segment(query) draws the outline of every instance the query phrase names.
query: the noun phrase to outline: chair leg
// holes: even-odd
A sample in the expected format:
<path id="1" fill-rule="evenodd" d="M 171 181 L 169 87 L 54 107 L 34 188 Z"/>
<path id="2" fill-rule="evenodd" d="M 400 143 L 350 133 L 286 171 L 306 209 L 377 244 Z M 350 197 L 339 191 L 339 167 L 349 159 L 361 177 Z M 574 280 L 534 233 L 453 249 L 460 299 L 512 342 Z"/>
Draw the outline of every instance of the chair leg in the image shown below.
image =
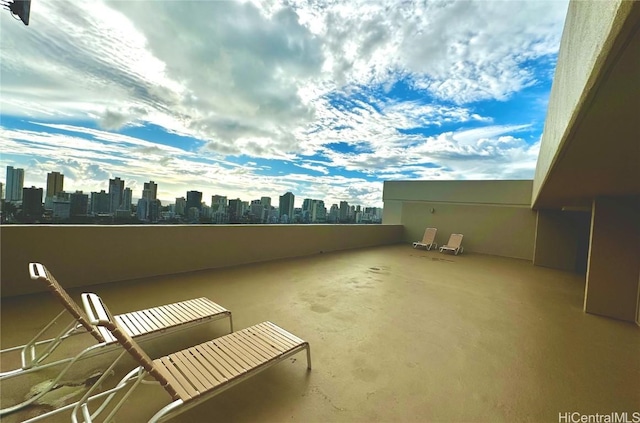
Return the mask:
<path id="1" fill-rule="evenodd" d="M 56 385 L 73 365 L 75 363 L 85 355 L 96 348 L 95 345 L 84 350 L 70 360 L 66 365 L 48 385 L 40 392 L 32 397 L 22 402 L 0 410 L 0 417 L 19 410 L 33 403 L 56 387 Z M 47 365 L 40 368 L 51 367 Z"/>
<path id="2" fill-rule="evenodd" d="M 309 343 L 306 343 L 307 357 L 307 369 L 310 370 L 311 370 L 312 366 L 311 365 L 311 358 L 310 347 Z"/>
<path id="3" fill-rule="evenodd" d="M 148 423 L 157 423 L 161 421 L 170 416 L 172 412 L 183 404 L 182 400 L 178 399 L 164 407 L 160 410 L 150 419 Z"/>

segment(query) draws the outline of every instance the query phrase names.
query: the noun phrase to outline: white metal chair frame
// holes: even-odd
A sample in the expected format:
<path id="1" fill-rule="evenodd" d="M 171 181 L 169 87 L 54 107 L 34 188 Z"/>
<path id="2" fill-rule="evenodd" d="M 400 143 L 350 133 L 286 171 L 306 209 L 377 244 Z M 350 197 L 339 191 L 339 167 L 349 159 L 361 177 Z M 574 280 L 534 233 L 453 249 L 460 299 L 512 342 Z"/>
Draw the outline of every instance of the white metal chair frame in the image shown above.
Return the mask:
<path id="1" fill-rule="evenodd" d="M 174 398 L 172 402 L 158 411 L 149 421 L 154 423 L 166 420 L 191 408 L 260 372 L 305 349 L 307 353 L 307 369 L 311 369 L 310 347 L 308 343 L 268 322 L 261 324 L 268 324 L 278 329 L 294 346 L 257 366 L 249 368 L 211 389 L 196 393 L 193 397 L 185 400 L 180 392 L 185 388 L 174 388 L 171 382 L 164 377 L 162 372 L 157 368 L 155 363 L 169 357 L 164 357 L 152 362 L 146 354 L 141 350 L 133 339 L 127 339 L 127 335 L 118 334 L 119 326 L 112 318 L 111 314 L 96 294 L 82 294 L 83 303 L 91 323 L 109 328 L 118 339 L 119 343 L 125 348 L 122 352 L 100 378 L 85 394 L 80 400 L 76 402 L 28 420 L 24 423 L 32 423 L 49 417 L 67 410 L 72 410 L 71 418 L 73 423 L 77 423 L 79 412 L 83 422 L 90 423 L 106 410 L 108 406 L 121 390 L 124 394 L 111 410 L 103 422 L 110 422 L 138 385 L 142 383 L 160 384 Z M 141 365 L 128 372 L 116 386 L 103 392 L 95 393 L 117 363 L 129 352 Z M 261 325 L 254 326 L 222 337 L 210 342 L 222 342 L 226 339 L 252 330 Z M 89 403 L 106 397 L 92 413 L 89 408 Z M 152 377 L 156 380 L 147 380 L 148 376 Z M 186 372 L 181 378 L 188 378 Z M 196 346 L 187 350 L 200 347 Z"/>
<path id="2" fill-rule="evenodd" d="M 30 263 L 29 268 L 31 279 L 41 279 L 48 283 L 50 288 L 65 306 L 61 312 L 26 344 L 6 349 L 0 350 L 0 355 L 20 351 L 21 357 L 21 367 L 16 369 L 0 373 L 0 381 L 9 379 L 55 366 L 66 364 L 53 380 L 36 395 L 20 403 L 0 409 L 1 416 L 17 411 L 33 403 L 54 388 L 57 384 L 78 360 L 84 359 L 95 355 L 109 352 L 116 348 L 118 344 L 109 332 L 91 325 L 82 311 L 68 295 L 51 274 L 41 263 Z M 143 312 L 168 308 L 180 311 L 178 306 L 186 304 L 195 304 L 201 307 L 210 305 L 220 311 L 214 314 L 204 315 L 190 321 L 183 315 L 184 322 L 154 329 L 150 326 L 144 327 L 138 326 L 128 331 L 135 337 L 144 337 L 145 341 L 190 327 L 212 322 L 222 318 L 229 317 L 230 333 L 233 332 L 233 321 L 231 312 L 205 298 L 200 298 L 139 311 Z M 99 342 L 88 347 L 76 355 L 49 362 L 43 363 L 64 340 L 72 336 L 89 333 Z M 40 338 L 62 318 L 67 312 L 75 318 L 59 334 L 52 338 L 41 340 Z M 128 314 L 115 316 L 120 319 Z M 37 347 L 45 347 L 40 352 Z M 158 328 L 160 323 L 156 320 Z"/>

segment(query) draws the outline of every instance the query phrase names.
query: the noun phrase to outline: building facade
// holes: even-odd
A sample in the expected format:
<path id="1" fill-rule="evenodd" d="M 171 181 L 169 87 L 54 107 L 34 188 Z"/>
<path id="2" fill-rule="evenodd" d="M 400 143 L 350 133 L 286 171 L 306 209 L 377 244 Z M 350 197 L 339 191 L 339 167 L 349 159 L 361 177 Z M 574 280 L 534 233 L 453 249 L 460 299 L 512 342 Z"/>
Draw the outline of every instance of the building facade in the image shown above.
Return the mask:
<path id="1" fill-rule="evenodd" d="M 8 202 L 17 202 L 22 201 L 23 197 L 24 175 L 24 169 L 19 168 L 15 168 L 12 166 L 7 166 L 6 173 L 6 187 L 5 200 Z"/>

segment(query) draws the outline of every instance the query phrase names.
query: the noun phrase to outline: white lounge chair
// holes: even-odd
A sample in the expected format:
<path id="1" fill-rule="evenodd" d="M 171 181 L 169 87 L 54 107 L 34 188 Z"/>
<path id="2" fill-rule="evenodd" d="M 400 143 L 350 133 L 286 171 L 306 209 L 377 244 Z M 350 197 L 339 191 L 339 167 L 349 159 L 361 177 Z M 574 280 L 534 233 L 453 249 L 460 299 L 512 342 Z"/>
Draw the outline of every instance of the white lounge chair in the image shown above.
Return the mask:
<path id="1" fill-rule="evenodd" d="M 464 251 L 464 250 L 461 244 L 462 243 L 463 235 L 461 234 L 452 234 L 449 240 L 446 245 L 444 245 L 440 248 L 440 252 L 447 251 L 453 251 L 456 256 Z"/>
<path id="2" fill-rule="evenodd" d="M 437 243 L 435 243 L 435 239 L 437 231 L 437 228 L 426 228 L 422 241 L 417 242 L 413 242 L 413 248 L 422 247 L 426 248 L 429 251 L 432 247 L 437 248 Z"/>
<path id="3" fill-rule="evenodd" d="M 108 330 L 90 324 L 84 312 L 57 281 L 44 265 L 37 263 L 29 263 L 30 279 L 43 281 L 65 308 L 58 315 L 26 344 L 2 350 L 0 354 L 21 353 L 21 367 L 0 373 L 0 380 L 8 379 L 24 374 L 67 363 L 55 378 L 36 395 L 23 402 L 0 409 L 0 416 L 16 411 L 34 402 L 51 390 L 73 365 L 77 361 L 105 351 L 109 348 L 117 348 L 117 340 Z M 227 317 L 229 318 L 230 332 L 233 332 L 232 312 L 206 298 L 198 298 L 118 315 L 114 317 L 129 336 L 146 340 L 173 332 Z M 61 343 L 70 337 L 82 333 L 91 335 L 98 342 L 75 355 L 52 361 L 45 361 Z M 55 338 L 41 339 L 48 330 L 58 322 L 68 312 L 74 319 Z"/>
<path id="4" fill-rule="evenodd" d="M 164 388 L 173 401 L 158 411 L 149 421 L 154 422 L 163 421 L 197 405 L 213 396 L 303 350 L 307 351 L 307 369 L 311 369 L 310 347 L 308 343 L 270 322 L 265 322 L 151 361 L 147 355 L 120 325 L 97 295 L 84 293 L 82 300 L 90 322 L 110 332 L 124 349 L 111 366 L 79 401 L 26 421 L 31 423 L 72 408 L 72 422 L 78 422 L 77 416 L 80 412 L 83 422 L 90 422 L 104 412 L 120 390 L 126 390 L 103 421 L 109 423 L 139 383 L 157 382 Z M 102 392 L 97 392 L 111 370 L 127 352 L 141 365 L 129 372 L 115 387 Z M 93 413 L 88 407 L 95 404 Z M 143 403 L 139 403 L 137 407 L 144 407 Z M 106 397 L 102 402 L 95 401 Z"/>

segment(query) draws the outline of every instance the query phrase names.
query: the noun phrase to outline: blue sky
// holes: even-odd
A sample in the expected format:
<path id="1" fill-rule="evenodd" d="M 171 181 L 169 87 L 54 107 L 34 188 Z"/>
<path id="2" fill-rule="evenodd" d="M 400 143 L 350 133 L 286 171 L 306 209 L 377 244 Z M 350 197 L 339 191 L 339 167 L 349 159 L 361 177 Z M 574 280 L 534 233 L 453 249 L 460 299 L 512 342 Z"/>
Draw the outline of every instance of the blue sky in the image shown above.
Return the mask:
<path id="1" fill-rule="evenodd" d="M 306 198 L 382 207 L 382 185 L 385 180 L 436 179 L 529 179 L 533 177 L 567 5 L 566 1 L 451 1 L 443 2 L 377 1 L 195 1 L 85 2 L 80 9 L 77 2 L 33 0 L 29 28 L 12 19 L 8 12 L 0 14 L 0 165 L 25 168 L 25 185 L 45 186 L 47 172 L 60 171 L 65 174 L 65 190 L 106 191 L 109 178 L 120 176 L 138 199 L 145 181 L 158 182 L 158 196 L 166 205 L 190 190 L 201 190 L 207 203 L 214 194 L 248 200 L 294 192 L 297 206 Z"/>

